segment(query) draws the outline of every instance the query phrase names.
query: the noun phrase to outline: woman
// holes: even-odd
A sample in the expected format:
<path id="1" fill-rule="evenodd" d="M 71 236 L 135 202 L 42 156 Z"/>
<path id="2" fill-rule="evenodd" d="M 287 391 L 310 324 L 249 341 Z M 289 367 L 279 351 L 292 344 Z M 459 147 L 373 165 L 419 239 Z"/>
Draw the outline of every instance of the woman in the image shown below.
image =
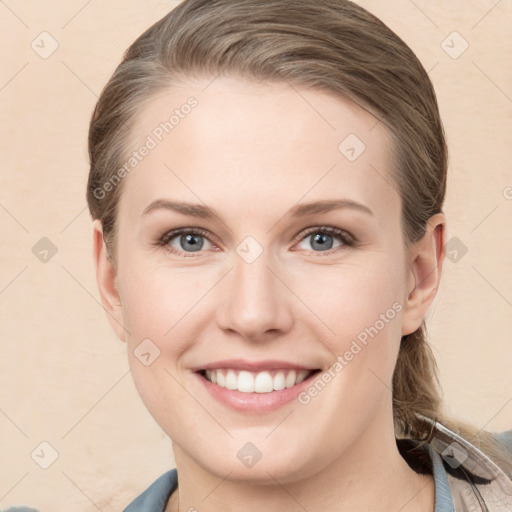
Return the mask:
<path id="1" fill-rule="evenodd" d="M 512 431 L 496 436 L 454 423 L 443 416 L 435 363 L 426 338 L 424 319 L 439 287 L 446 241 L 446 220 L 442 210 L 446 186 L 447 150 L 435 94 L 428 75 L 411 50 L 379 20 L 359 6 L 344 0 L 217 0 L 186 0 L 135 41 L 102 93 L 90 122 L 89 147 L 91 165 L 87 196 L 94 223 L 94 254 L 99 291 L 113 329 L 127 345 L 130 367 L 138 392 L 156 421 L 172 440 L 177 468 L 165 474 L 125 509 L 131 511 L 333 510 L 426 511 L 512 510 Z"/>

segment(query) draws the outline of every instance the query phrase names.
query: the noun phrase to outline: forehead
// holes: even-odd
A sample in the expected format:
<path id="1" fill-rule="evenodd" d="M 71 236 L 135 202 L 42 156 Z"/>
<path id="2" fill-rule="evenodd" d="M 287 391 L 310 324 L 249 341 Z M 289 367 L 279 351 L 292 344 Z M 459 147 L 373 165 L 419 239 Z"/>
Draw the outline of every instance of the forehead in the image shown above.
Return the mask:
<path id="1" fill-rule="evenodd" d="M 390 173 L 393 163 L 393 143 L 387 128 L 368 112 L 354 103 L 333 94 L 313 89 L 299 88 L 286 83 L 264 83 L 224 77 L 215 79 L 184 83 L 161 92 L 143 107 L 135 122 L 126 154 L 128 160 L 134 151 L 139 154 L 126 179 L 120 207 L 129 202 L 131 212 L 141 212 L 148 203 L 156 198 L 169 196 L 183 200 L 211 202 L 226 207 L 243 203 L 255 213 L 258 205 L 269 212 L 273 207 L 287 209 L 301 200 L 348 198 L 374 204 L 377 209 L 385 203 L 398 208 L 399 200 Z"/>

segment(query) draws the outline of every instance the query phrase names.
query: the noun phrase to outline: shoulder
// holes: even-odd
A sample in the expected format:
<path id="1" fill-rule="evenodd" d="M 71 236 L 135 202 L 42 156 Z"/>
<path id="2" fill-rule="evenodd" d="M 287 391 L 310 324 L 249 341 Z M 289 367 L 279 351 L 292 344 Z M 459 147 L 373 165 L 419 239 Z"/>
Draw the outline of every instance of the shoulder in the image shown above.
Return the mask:
<path id="1" fill-rule="evenodd" d="M 503 432 L 494 434 L 495 439 L 512 455 L 512 430 L 508 430 Z"/>
<path id="2" fill-rule="evenodd" d="M 36 509 L 24 506 L 13 506 L 15 507 L 11 507 L 4 511 L 2 512 L 39 512 Z"/>
<path id="3" fill-rule="evenodd" d="M 161 476 L 154 482 L 141 494 L 126 507 L 123 512 L 164 512 L 170 496 L 177 487 L 178 480 L 176 467 Z"/>
<path id="4" fill-rule="evenodd" d="M 502 432 L 493 434 L 493 437 L 503 450 L 505 458 L 508 460 L 512 461 L 512 430 Z M 512 479 L 512 464 L 509 470 L 508 476 Z"/>
<path id="5" fill-rule="evenodd" d="M 469 441 L 442 425 L 436 422 L 433 439 L 429 442 L 444 469 L 444 473 L 447 478 L 454 503 L 464 504 L 468 510 L 479 510 L 479 503 L 485 503 L 487 511 L 494 512 L 512 511 L 512 478 L 507 474 L 485 454 Z M 511 431 L 493 435 L 498 442 L 507 450 L 512 449 L 511 440 Z"/>

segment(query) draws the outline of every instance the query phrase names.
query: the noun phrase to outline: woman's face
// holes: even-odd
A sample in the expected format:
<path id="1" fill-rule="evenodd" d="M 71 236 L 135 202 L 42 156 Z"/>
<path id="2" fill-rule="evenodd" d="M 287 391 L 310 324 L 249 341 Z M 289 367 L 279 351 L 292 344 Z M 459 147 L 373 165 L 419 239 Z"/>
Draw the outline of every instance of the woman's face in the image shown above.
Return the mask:
<path id="1" fill-rule="evenodd" d="M 391 382 L 401 336 L 417 329 L 424 314 L 409 299 L 417 277 L 403 241 L 400 222 L 401 200 L 391 179 L 393 164 L 391 139 L 386 128 L 364 109 L 331 94 L 279 84 L 258 84 L 227 77 L 175 86 L 146 105 L 136 124 L 127 157 L 118 214 L 118 268 L 111 294 L 119 293 L 120 306 L 112 308 L 116 332 L 127 344 L 130 367 L 137 389 L 153 417 L 172 440 L 178 465 L 181 459 L 221 478 L 270 480 L 269 473 L 281 483 L 305 477 L 341 458 L 354 457 L 392 432 Z"/>

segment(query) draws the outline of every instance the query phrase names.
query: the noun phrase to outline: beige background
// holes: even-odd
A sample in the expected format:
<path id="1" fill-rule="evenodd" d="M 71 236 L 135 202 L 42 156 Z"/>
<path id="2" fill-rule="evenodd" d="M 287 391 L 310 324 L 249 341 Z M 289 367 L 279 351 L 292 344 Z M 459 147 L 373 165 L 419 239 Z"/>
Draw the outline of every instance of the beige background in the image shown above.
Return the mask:
<path id="1" fill-rule="evenodd" d="M 159 475 L 174 465 L 170 442 L 145 410 L 129 376 L 124 344 L 116 339 L 99 304 L 91 254 L 91 223 L 84 199 L 87 174 L 86 137 L 89 117 L 98 95 L 126 48 L 140 32 L 165 14 L 176 3 L 163 1 L 8 0 L 0 3 L 1 64 L 0 75 L 1 136 L 0 217 L 1 251 L 0 282 L 0 510 L 24 502 L 45 511 L 118 511 Z M 455 262 L 446 260 L 441 289 L 429 316 L 431 337 L 439 363 L 449 412 L 493 431 L 512 428 L 512 308 L 512 187 L 512 94 L 511 39 L 512 3 L 505 1 L 360 0 L 360 4 L 379 16 L 411 46 L 426 67 L 436 87 L 450 149 L 449 191 L 445 210 L 449 219 L 449 238 L 458 237 L 468 251 Z M 48 237 L 59 251 L 44 264 L 31 251 L 42 237 Z M 440 44 L 456 30 L 470 46 L 459 58 L 452 58 L 464 42 L 452 35 L 447 40 L 449 55 Z M 47 31 L 60 45 L 53 54 L 43 59 L 39 54 L 51 50 L 51 38 L 42 32 Z M 51 462 L 51 450 L 43 441 L 47 441 L 59 456 L 47 470 L 38 465 Z"/>

